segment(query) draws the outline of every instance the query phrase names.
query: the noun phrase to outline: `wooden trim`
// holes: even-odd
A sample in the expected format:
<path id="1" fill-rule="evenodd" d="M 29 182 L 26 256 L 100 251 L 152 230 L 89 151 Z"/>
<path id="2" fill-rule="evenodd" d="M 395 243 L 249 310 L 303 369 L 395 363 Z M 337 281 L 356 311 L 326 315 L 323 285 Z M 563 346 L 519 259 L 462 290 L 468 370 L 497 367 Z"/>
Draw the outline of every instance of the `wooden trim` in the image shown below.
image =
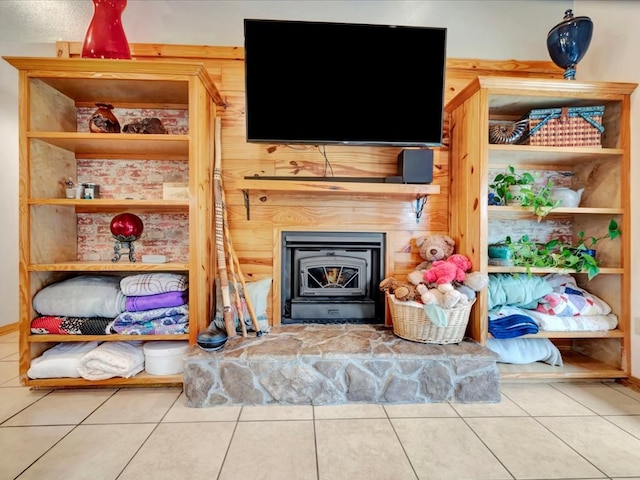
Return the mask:
<path id="1" fill-rule="evenodd" d="M 175 59 L 187 59 L 210 58 L 233 60 L 244 60 L 244 48 L 239 46 L 224 46 L 161 44 L 129 43 L 131 54 L 134 59 L 150 58 Z M 456 58 L 446 58 L 446 70 L 472 71 L 479 75 L 493 72 L 510 73 L 516 75 L 520 73 L 530 74 L 535 73 L 545 76 L 561 76 L 563 71 L 551 61 L 529 60 L 499 60 Z M 82 42 L 58 41 L 56 45 L 56 55 L 60 58 L 76 58 L 81 57 L 82 47 Z"/>
<path id="2" fill-rule="evenodd" d="M 0 335 L 4 335 L 10 333 L 19 331 L 18 330 L 18 322 L 17 322 L 6 325 L 4 325 L 0 326 Z"/>

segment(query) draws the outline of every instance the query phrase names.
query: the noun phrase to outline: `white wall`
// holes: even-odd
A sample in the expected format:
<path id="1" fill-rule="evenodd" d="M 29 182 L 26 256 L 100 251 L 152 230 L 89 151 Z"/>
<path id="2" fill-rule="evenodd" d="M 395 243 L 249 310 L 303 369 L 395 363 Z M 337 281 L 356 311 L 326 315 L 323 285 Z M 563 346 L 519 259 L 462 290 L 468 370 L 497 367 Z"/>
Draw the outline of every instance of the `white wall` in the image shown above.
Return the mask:
<path id="1" fill-rule="evenodd" d="M 575 0 L 574 15 L 584 15 L 590 17 L 594 24 L 593 38 L 589 49 L 577 70 L 577 80 L 614 81 L 640 83 L 640 64 L 638 60 L 637 46 L 640 41 L 640 31 L 637 24 L 640 19 L 640 2 L 617 0 L 601 1 Z M 640 218 L 637 213 L 640 202 L 640 191 L 637 187 L 640 181 L 640 129 L 640 93 L 637 89 L 632 97 L 631 154 L 631 204 L 635 213 L 631 218 L 631 239 L 640 238 Z M 640 334 L 636 332 L 635 324 L 640 322 L 640 296 L 637 292 L 640 288 L 640 244 L 632 240 L 631 255 L 631 267 L 632 349 L 632 376 L 640 378 Z"/>

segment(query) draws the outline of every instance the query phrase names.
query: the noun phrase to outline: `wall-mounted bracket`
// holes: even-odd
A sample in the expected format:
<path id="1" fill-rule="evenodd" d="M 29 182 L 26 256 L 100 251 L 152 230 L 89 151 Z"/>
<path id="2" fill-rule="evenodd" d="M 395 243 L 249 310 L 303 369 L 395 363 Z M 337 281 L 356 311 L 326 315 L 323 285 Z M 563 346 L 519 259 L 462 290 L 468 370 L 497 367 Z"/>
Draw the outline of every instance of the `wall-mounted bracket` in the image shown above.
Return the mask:
<path id="1" fill-rule="evenodd" d="M 414 212 L 416 216 L 416 223 L 419 224 L 423 211 L 428 199 L 428 195 L 418 195 L 416 198 Z"/>
<path id="2" fill-rule="evenodd" d="M 249 190 L 243 189 L 242 192 L 243 192 L 245 211 L 246 209 L 246 218 L 248 222 L 250 219 L 250 201 Z"/>

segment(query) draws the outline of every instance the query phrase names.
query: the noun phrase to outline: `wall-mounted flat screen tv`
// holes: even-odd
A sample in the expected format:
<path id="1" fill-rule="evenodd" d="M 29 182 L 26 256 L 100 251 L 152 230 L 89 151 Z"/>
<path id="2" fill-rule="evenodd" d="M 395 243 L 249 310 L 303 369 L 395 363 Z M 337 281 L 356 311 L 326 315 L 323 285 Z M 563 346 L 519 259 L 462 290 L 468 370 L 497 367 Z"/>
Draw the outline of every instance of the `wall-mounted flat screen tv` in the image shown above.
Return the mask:
<path id="1" fill-rule="evenodd" d="M 283 144 L 330 144 L 421 147 L 439 146 L 442 142 L 444 88 L 446 61 L 446 28 L 297 21 L 245 19 L 244 26 L 246 115 L 247 141 Z"/>

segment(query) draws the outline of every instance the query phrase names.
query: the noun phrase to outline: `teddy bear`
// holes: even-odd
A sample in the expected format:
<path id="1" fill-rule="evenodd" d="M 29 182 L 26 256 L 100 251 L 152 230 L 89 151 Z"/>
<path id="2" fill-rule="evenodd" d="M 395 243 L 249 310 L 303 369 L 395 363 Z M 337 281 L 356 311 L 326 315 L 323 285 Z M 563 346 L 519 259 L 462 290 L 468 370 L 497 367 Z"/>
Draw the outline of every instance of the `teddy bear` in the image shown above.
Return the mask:
<path id="1" fill-rule="evenodd" d="M 416 244 L 419 248 L 419 252 L 420 256 L 424 261 L 418 264 L 415 268 L 415 270 L 424 270 L 430 268 L 433 262 L 439 260 L 444 260 L 454 253 L 455 242 L 450 236 L 444 235 L 429 235 L 416 238 Z"/>
<path id="2" fill-rule="evenodd" d="M 436 283 L 439 285 L 453 282 L 454 281 L 463 282 L 466 278 L 466 273 L 473 267 L 470 261 L 466 256 L 459 254 L 453 254 L 445 260 L 438 260 L 433 263 L 430 269 L 424 271 L 422 280 L 426 283 Z"/>
<path id="3" fill-rule="evenodd" d="M 439 285 L 435 288 L 430 288 L 424 284 L 420 284 L 415 288 L 421 300 L 425 305 L 434 304 L 438 305 L 446 309 L 448 309 L 467 304 L 468 300 L 466 296 L 454 289 L 453 284 L 443 284 Z"/>
<path id="4" fill-rule="evenodd" d="M 456 290 L 464 294 L 467 298 L 470 301 L 476 298 L 476 292 L 478 292 L 488 285 L 489 278 L 488 274 L 479 272 L 468 272 L 463 283 L 454 282 L 454 286 Z"/>
<path id="5" fill-rule="evenodd" d="M 400 281 L 393 277 L 387 277 L 380 282 L 379 289 L 384 292 L 394 295 L 397 300 L 402 301 L 408 301 L 415 300 L 418 296 L 415 286 L 409 283 Z"/>

